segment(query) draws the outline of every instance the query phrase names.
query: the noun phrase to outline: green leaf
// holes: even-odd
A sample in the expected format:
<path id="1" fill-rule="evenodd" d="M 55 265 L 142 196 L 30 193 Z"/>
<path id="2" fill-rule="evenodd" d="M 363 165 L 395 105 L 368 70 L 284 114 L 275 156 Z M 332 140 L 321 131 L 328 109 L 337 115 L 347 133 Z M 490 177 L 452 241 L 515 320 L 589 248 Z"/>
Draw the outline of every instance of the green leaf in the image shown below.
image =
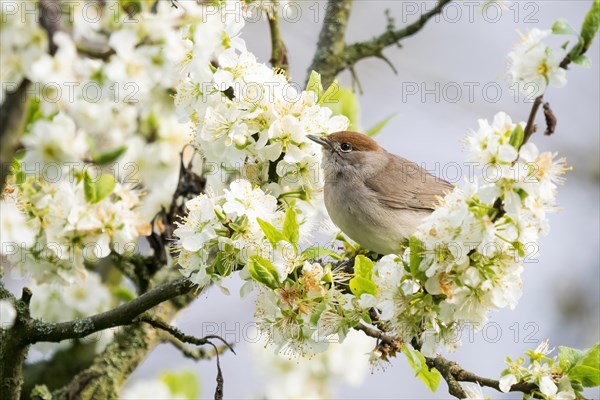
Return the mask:
<path id="1" fill-rule="evenodd" d="M 84 192 L 86 201 L 93 203 L 97 203 L 102 200 L 106 197 L 111 194 L 116 185 L 115 179 L 112 175 L 108 174 L 103 174 L 96 179 L 92 178 L 88 171 L 86 170 L 84 178 Z"/>
<path id="2" fill-rule="evenodd" d="M 119 287 L 115 287 L 112 291 L 113 295 L 119 300 L 124 302 L 128 302 L 132 300 L 136 297 L 130 290 L 122 286 L 117 286 Z"/>
<path id="3" fill-rule="evenodd" d="M 415 376 L 422 380 L 431 391 L 435 392 L 437 389 L 441 380 L 441 374 L 436 368 L 429 369 L 426 363 L 425 357 L 417 350 L 413 349 L 405 344 L 402 349 L 402 351 L 405 355 L 409 364 L 415 373 Z"/>
<path id="4" fill-rule="evenodd" d="M 20 149 L 16 151 L 14 157 L 17 160 L 23 160 L 26 154 L 26 150 L 22 149 Z"/>
<path id="5" fill-rule="evenodd" d="M 259 218 L 257 218 L 257 222 L 265 234 L 265 235 L 272 245 L 275 246 L 277 242 L 283 240 L 287 240 L 283 233 L 277 230 L 273 225 L 266 221 Z"/>
<path id="6" fill-rule="evenodd" d="M 349 280 L 349 286 L 351 291 L 355 296 L 359 297 L 363 294 L 367 294 L 376 295 L 377 291 L 377 285 L 373 281 L 359 276 L 356 276 Z"/>
<path id="7" fill-rule="evenodd" d="M 250 259 L 248 264 L 249 268 L 249 272 L 253 279 L 265 286 L 271 289 L 275 289 L 280 286 L 279 281 L 279 277 L 278 273 L 276 269 L 270 261 L 263 258 L 259 256 L 252 256 Z"/>
<path id="8" fill-rule="evenodd" d="M 569 372 L 570 369 L 581 361 L 583 357 L 583 352 L 580 350 L 563 346 L 559 346 L 559 365 L 564 372 Z"/>
<path id="9" fill-rule="evenodd" d="M 365 293 L 373 295 L 377 294 L 377 286 L 372 279 L 374 265 L 372 261 L 363 255 L 359 255 L 355 258 L 354 271 L 354 277 L 349 282 L 350 289 L 353 294 L 358 297 Z"/>
<path id="10" fill-rule="evenodd" d="M 331 109 L 334 114 L 346 116 L 350 122 L 349 130 L 355 130 L 360 131 L 360 114 L 358 101 L 353 91 L 347 88 L 341 87 L 335 82 L 330 86 L 332 87 L 331 92 L 328 88 L 327 95 L 323 95 L 319 101 L 319 103 Z"/>
<path id="11" fill-rule="evenodd" d="M 581 33 L 581 37 L 583 41 L 586 48 L 589 48 L 600 27 L 600 0 L 594 0 L 592 6 L 585 19 L 582 25 Z M 580 54 L 572 54 L 573 57 Z"/>
<path id="12" fill-rule="evenodd" d="M 197 377 L 195 373 L 191 371 L 185 371 L 178 373 L 164 373 L 160 376 L 160 380 L 168 386 L 172 396 L 189 400 L 193 400 L 199 398 L 199 385 Z"/>
<path id="13" fill-rule="evenodd" d="M 374 264 L 373 261 L 363 255 L 358 255 L 355 259 L 354 270 L 355 276 L 359 276 L 372 281 L 372 276 Z"/>
<path id="14" fill-rule="evenodd" d="M 409 239 L 410 257 L 409 262 L 410 267 L 410 271 L 413 276 L 418 279 L 425 280 L 426 278 L 424 272 L 419 269 L 421 263 L 424 257 L 422 256 L 424 249 L 422 242 L 414 236 L 410 236 Z"/>
<path id="15" fill-rule="evenodd" d="M 98 153 L 93 156 L 93 159 L 96 164 L 103 165 L 110 164 L 116 160 L 127 151 L 127 146 L 121 146 L 116 149 L 112 150 L 102 153 Z"/>
<path id="16" fill-rule="evenodd" d="M 18 171 L 15 175 L 15 182 L 18 186 L 19 185 L 25 182 L 27 178 L 27 174 L 23 171 Z"/>
<path id="17" fill-rule="evenodd" d="M 590 59 L 586 56 L 582 54 L 572 59 L 572 62 L 585 68 L 590 68 L 592 65 L 592 63 Z"/>
<path id="18" fill-rule="evenodd" d="M 518 189 L 514 189 L 514 190 L 519 196 L 522 201 L 524 201 L 529 195 L 525 190 L 521 188 L 516 188 Z"/>
<path id="19" fill-rule="evenodd" d="M 230 251 L 219 251 L 216 255 L 214 260 L 212 264 L 217 273 L 221 276 L 225 277 L 231 274 L 235 265 L 235 263 L 232 258 L 232 255 Z"/>
<path id="20" fill-rule="evenodd" d="M 555 34 L 568 34 L 572 35 L 579 36 L 579 35 L 571 26 L 566 19 L 561 18 L 554 23 L 552 27 L 552 33 Z"/>
<path id="21" fill-rule="evenodd" d="M 580 382 L 585 387 L 595 387 L 600 385 L 600 369 L 584 365 L 580 365 L 574 367 L 569 373 L 568 375 L 571 380 Z"/>
<path id="22" fill-rule="evenodd" d="M 317 72 L 313 70 L 310 74 L 309 80 L 307 84 L 306 90 L 308 91 L 312 91 L 316 94 L 318 99 L 320 99 L 323 93 L 323 88 L 321 80 L 321 75 Z"/>
<path id="23" fill-rule="evenodd" d="M 22 165 L 19 159 L 15 158 L 14 157 L 11 163 L 10 172 L 12 174 L 13 174 L 21 170 L 21 167 Z"/>
<path id="24" fill-rule="evenodd" d="M 321 315 L 325 309 L 328 303 L 324 302 L 320 302 L 313 310 L 310 315 L 310 324 L 316 327 Z"/>
<path id="25" fill-rule="evenodd" d="M 368 130 L 367 129 L 366 134 L 371 137 L 372 137 L 379 133 L 392 119 L 396 117 L 399 113 L 394 113 L 384 119 Z"/>
<path id="26" fill-rule="evenodd" d="M 28 102 L 24 126 L 26 127 L 32 123 L 43 117 L 43 114 L 41 108 L 41 101 L 40 96 L 31 96 L 31 100 Z"/>
<path id="27" fill-rule="evenodd" d="M 600 343 L 585 351 L 578 364 L 574 366 L 569 370 L 568 375 L 571 380 L 580 382 L 585 387 L 591 387 L 600 386 Z"/>
<path id="28" fill-rule="evenodd" d="M 325 256 L 329 256 L 337 260 L 341 260 L 343 258 L 334 251 L 325 247 L 321 246 L 313 246 L 305 249 L 302 253 L 307 259 L 313 259 L 320 258 Z"/>
<path id="29" fill-rule="evenodd" d="M 299 241 L 299 226 L 296 220 L 296 213 L 293 208 L 289 208 L 286 210 L 286 214 L 283 226 L 282 234 L 290 243 L 295 244 Z"/>
<path id="30" fill-rule="evenodd" d="M 328 102 L 335 98 L 336 94 L 339 90 L 340 86 L 337 80 L 334 80 L 329 86 L 328 88 L 324 90 L 323 94 L 319 97 L 318 104 L 323 104 Z"/>
<path id="31" fill-rule="evenodd" d="M 511 134 L 509 141 L 509 144 L 513 146 L 515 149 L 519 150 L 523 142 L 524 138 L 524 131 L 521 125 L 522 124 L 517 124 L 515 128 Z"/>
<path id="32" fill-rule="evenodd" d="M 518 256 L 521 257 L 525 257 L 526 254 L 524 245 L 520 242 L 518 240 L 514 242 L 512 242 L 512 244 L 515 250 L 517 250 Z"/>

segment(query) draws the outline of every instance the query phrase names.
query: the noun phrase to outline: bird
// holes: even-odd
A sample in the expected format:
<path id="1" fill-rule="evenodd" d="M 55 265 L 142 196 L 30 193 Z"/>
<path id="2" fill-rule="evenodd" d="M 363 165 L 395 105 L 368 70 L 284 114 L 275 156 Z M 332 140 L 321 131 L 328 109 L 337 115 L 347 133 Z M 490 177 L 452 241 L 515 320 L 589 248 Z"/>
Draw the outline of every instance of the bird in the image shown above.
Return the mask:
<path id="1" fill-rule="evenodd" d="M 400 254 L 406 246 L 406 241 L 427 216 L 433 212 L 439 196 L 443 196 L 454 188 L 452 184 L 431 174 L 417 164 L 387 151 L 368 135 L 350 131 L 341 131 L 326 135 L 307 135 L 307 138 L 321 145 L 323 154 L 322 165 L 324 176 L 324 202 L 330 218 L 345 234 L 362 247 L 380 254 Z"/>

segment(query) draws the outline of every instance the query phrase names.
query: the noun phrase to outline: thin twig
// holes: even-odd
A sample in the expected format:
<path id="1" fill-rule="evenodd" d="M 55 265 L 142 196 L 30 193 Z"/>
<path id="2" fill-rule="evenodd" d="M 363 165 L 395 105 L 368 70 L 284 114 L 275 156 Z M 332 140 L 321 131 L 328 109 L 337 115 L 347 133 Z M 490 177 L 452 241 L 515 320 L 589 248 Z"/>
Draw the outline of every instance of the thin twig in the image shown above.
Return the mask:
<path id="1" fill-rule="evenodd" d="M 177 328 L 155 317 L 147 315 L 142 315 L 135 320 L 144 322 L 156 329 L 162 330 L 168 333 L 181 342 L 188 343 L 200 346 L 205 345 L 210 345 L 214 350 L 216 359 L 217 371 L 217 375 L 216 379 L 217 383 L 214 399 L 216 400 L 223 400 L 223 395 L 224 380 L 220 364 L 219 351 L 216 345 L 209 340 L 212 339 L 216 339 L 221 341 L 232 352 L 236 354 L 231 345 L 218 335 L 208 335 L 200 338 L 186 334 Z"/>
<path id="2" fill-rule="evenodd" d="M 216 355 L 214 350 L 207 351 L 202 347 L 194 347 L 188 346 L 184 343 L 170 334 L 165 332 L 162 336 L 164 337 L 163 342 L 170 344 L 182 353 L 182 355 L 186 357 L 195 361 L 206 360 L 210 359 Z M 220 354 L 230 349 L 228 345 L 222 345 L 217 347 L 217 352 Z"/>
<path id="3" fill-rule="evenodd" d="M 344 65 L 339 65 L 338 68 L 342 68 L 338 72 L 345 68 L 352 66 L 362 59 L 370 57 L 377 57 L 387 62 L 387 60 L 383 55 L 383 50 L 388 47 L 395 44 L 399 44 L 400 40 L 413 35 L 421 30 L 431 18 L 442 12 L 443 8 L 453 0 L 439 0 L 435 7 L 429 11 L 422 14 L 417 21 L 401 29 L 394 29 L 393 20 L 387 11 L 386 14 L 388 21 L 387 28 L 385 32 L 369 41 L 359 42 L 346 46 L 343 53 L 343 61 Z M 388 62 L 388 65 L 392 63 Z"/>
<path id="4" fill-rule="evenodd" d="M 215 339 L 219 340 L 228 347 L 230 351 L 236 354 L 232 346 L 221 337 L 217 335 L 208 335 L 201 338 L 185 334 L 177 328 L 157 318 L 147 315 L 143 315 L 135 319 L 136 322 L 139 321 L 147 323 L 156 329 L 160 329 L 170 334 L 182 342 L 200 346 L 203 345 L 208 344 L 210 339 Z"/>
<path id="5" fill-rule="evenodd" d="M 180 169 L 177 187 L 173 194 L 170 206 L 167 211 L 164 209 L 155 216 L 151 222 L 152 228 L 152 233 L 147 238 L 157 260 L 157 264 L 164 265 L 167 263 L 167 249 L 173 240 L 173 233 L 176 228 L 176 223 L 181 216 L 185 214 L 185 201 L 198 195 L 204 191 L 206 180 L 203 176 L 197 175 L 193 170 L 193 158 L 186 164 L 184 161 L 184 154 L 188 146 L 187 144 L 180 153 Z M 157 232 L 155 228 L 158 224 L 163 228 Z"/>
<path id="6" fill-rule="evenodd" d="M 217 348 L 213 343 L 209 342 L 208 342 L 214 349 L 216 353 L 217 376 L 216 378 L 217 384 L 215 391 L 215 394 L 214 399 L 217 400 L 221 400 L 223 399 L 224 387 L 224 380 L 221 368 L 220 363 L 219 353 L 217 352 Z"/>
<path id="7" fill-rule="evenodd" d="M 522 144 L 526 143 L 536 130 L 535 122 L 535 118 L 540 106 L 543 101 L 543 95 L 540 95 L 535 99 L 530 112 L 524 131 L 524 139 Z"/>
<path id="8" fill-rule="evenodd" d="M 361 324 L 360 324 L 355 327 L 355 329 L 363 331 L 366 335 L 377 339 L 386 344 L 390 346 L 397 347 L 399 350 L 403 343 L 401 340 L 390 335 L 388 335 L 381 331 L 377 329 Z"/>

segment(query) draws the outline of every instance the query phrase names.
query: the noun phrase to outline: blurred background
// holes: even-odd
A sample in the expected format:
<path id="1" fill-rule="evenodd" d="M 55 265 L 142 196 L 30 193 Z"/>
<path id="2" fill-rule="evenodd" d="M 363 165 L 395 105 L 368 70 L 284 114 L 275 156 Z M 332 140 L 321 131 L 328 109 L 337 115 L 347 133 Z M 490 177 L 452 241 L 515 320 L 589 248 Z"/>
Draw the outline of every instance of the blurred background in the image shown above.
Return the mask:
<path id="1" fill-rule="evenodd" d="M 478 118 L 492 119 L 497 112 L 504 111 L 519 121 L 527 119 L 532 104 L 518 97 L 505 80 L 506 55 L 519 38 L 517 31 L 525 32 L 532 28 L 549 29 L 558 18 L 565 18 L 577 29 L 592 1 L 505 1 L 503 9 L 495 4 L 482 11 L 480 1 L 457 2 L 446 7 L 441 16 L 433 19 L 416 35 L 402 41 L 402 48 L 390 47 L 384 53 L 397 70 L 397 74 L 381 59 L 368 59 L 357 63 L 356 72 L 363 90 L 358 95 L 361 111 L 361 127 L 367 129 L 394 113 L 398 114 L 376 138 L 387 150 L 422 164 L 435 175 L 457 182 L 455 166 L 463 161 L 460 142 L 469 129 L 476 129 Z M 505 356 L 517 357 L 549 337 L 551 346 L 564 345 L 584 349 L 600 340 L 600 237 L 600 72 L 599 41 L 587 53 L 593 64 L 591 70 L 573 66 L 567 76 L 568 84 L 563 89 L 550 88 L 546 96 L 558 118 L 557 132 L 551 137 L 542 136 L 543 118 L 538 119 L 539 131 L 532 139 L 540 149 L 556 151 L 573 166 L 565 186 L 560 188 L 558 202 L 563 210 L 550 216 L 551 234 L 540 242 L 539 251 L 527 265 L 523 275 L 524 293 L 516 310 L 494 313 L 481 333 L 463 332 L 462 345 L 451 358 L 481 376 L 496 378 L 505 367 Z M 198 336 L 215 333 L 235 344 L 237 355 L 226 352 L 221 358 L 226 398 L 261 398 L 275 386 L 296 384 L 296 396 L 314 397 L 305 376 L 292 374 L 286 379 L 274 374 L 269 356 L 254 342 L 253 301 L 239 299 L 240 280 L 233 278 L 225 282 L 232 294 L 226 297 L 216 287 L 203 294 L 175 320 L 180 329 Z M 437 393 L 432 393 L 417 378 L 402 356 L 384 371 L 365 369 L 368 347 L 357 343 L 351 359 L 365 361 L 353 363 L 332 355 L 328 362 L 342 372 L 334 376 L 333 396 L 345 399 L 440 399 L 449 397 L 443 382 Z M 326 5 L 322 0 L 288 1 L 287 14 L 281 18 L 283 36 L 287 46 L 292 80 L 303 86 L 314 52 Z M 354 2 L 346 42 L 365 40 L 384 32 L 387 22 L 385 11 L 389 9 L 398 26 L 408 25 L 435 5 L 430 1 L 359 1 Z M 199 377 L 202 398 L 212 398 L 215 385 L 216 369 L 214 361 L 195 362 L 182 358 L 181 353 L 169 345 L 160 345 L 133 374 L 127 384 L 129 388 L 155 378 L 165 371 L 191 370 Z M 247 22 L 242 34 L 250 50 L 264 63 L 270 58 L 270 35 L 265 17 Z M 299 371 L 323 360 L 291 361 L 287 368 Z M 496 398 L 520 398 L 515 394 L 503 395 L 492 390 L 483 392 Z M 346 71 L 340 77 L 341 85 L 352 86 L 351 75 Z M 590 398 L 600 398 L 600 389 L 586 391 Z"/>
<path id="2" fill-rule="evenodd" d="M 489 7 L 482 15 L 481 2 L 461 2 L 448 6 L 439 18 L 434 18 L 416 35 L 402 41 L 402 48 L 390 47 L 384 53 L 398 70 L 397 76 L 383 60 L 368 59 L 358 63 L 355 69 L 364 92 L 359 94 L 362 128 L 368 129 L 391 114 L 399 113 L 376 138 L 389 151 L 426 165 L 428 169 L 447 179 L 453 179 L 454 171 L 443 164 L 463 162 L 460 141 L 469 129 L 476 129 L 478 118 L 492 119 L 496 112 L 505 111 L 516 120 L 526 120 L 531 106 L 528 101 L 517 97 L 504 78 L 507 54 L 518 40 L 518 33 L 534 28 L 549 29 L 558 18 L 566 18 L 577 30 L 590 6 L 591 1 L 505 1 L 505 8 Z M 516 357 L 549 337 L 551 346 L 565 345 L 580 348 L 589 347 L 600 340 L 599 210 L 600 80 L 599 41 L 587 53 L 593 64 L 591 70 L 573 66 L 568 74 L 568 85 L 562 89 L 550 88 L 546 96 L 558 118 L 557 132 L 551 137 L 543 136 L 543 117 L 538 119 L 539 131 L 532 139 L 541 150 L 553 150 L 566 157 L 573 170 L 567 174 L 567 184 L 559 190 L 558 204 L 563 210 L 550 216 L 551 234 L 541 241 L 539 252 L 525 267 L 523 296 L 516 310 L 495 312 L 482 332 L 471 334 L 465 330 L 462 338 L 463 346 L 450 356 L 464 367 L 486 377 L 497 377 L 505 367 L 505 356 Z M 226 353 L 221 361 L 225 377 L 225 397 L 230 398 L 255 398 L 265 393 L 265 384 L 277 384 L 257 359 L 266 356 L 256 354 L 243 338 L 251 339 L 254 303 L 238 299 L 239 280 L 228 281 L 232 296 L 224 296 L 216 288 L 205 294 L 175 320 L 182 330 L 199 333 L 215 330 L 229 341 L 240 341 L 236 348 L 237 355 Z M 443 382 L 437 393 L 431 393 L 414 375 L 402 356 L 384 371 L 376 370 L 355 381 L 357 387 L 342 379 L 334 387 L 337 398 L 350 399 L 440 399 L 449 397 Z M 308 67 L 311 63 L 325 10 L 326 2 L 308 0 L 290 3 L 288 18 L 282 18 L 282 31 L 288 50 L 292 80 L 303 85 Z M 420 13 L 431 9 L 435 2 L 407 1 L 363 1 L 354 1 L 346 42 L 368 39 L 384 31 L 387 23 L 384 10 L 389 9 L 398 26 L 413 22 Z M 130 382 L 152 378 L 165 369 L 191 368 L 197 371 L 203 397 L 213 396 L 216 371 L 213 362 L 194 363 L 185 359 L 172 347 L 160 345 L 130 378 Z M 260 61 L 267 62 L 270 56 L 269 33 L 265 19 L 247 22 L 243 36 Z M 516 394 L 501 394 L 490 390 L 483 392 L 496 398 L 521 398 Z M 346 71 L 340 77 L 340 84 L 351 86 L 351 75 Z M 600 390 L 587 391 L 589 398 L 600 398 Z"/>

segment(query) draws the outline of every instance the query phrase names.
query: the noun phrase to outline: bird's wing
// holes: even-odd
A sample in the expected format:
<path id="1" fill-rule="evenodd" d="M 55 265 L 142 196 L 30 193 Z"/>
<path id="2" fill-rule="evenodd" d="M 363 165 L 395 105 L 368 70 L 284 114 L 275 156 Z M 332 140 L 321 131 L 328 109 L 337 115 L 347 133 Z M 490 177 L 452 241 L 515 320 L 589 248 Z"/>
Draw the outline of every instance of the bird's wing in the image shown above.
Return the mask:
<path id="1" fill-rule="evenodd" d="M 399 171 L 399 174 L 379 174 L 376 179 L 371 179 L 366 181 L 366 185 L 372 190 L 377 193 L 377 197 L 384 206 L 395 209 L 433 210 L 434 206 L 437 202 L 436 196 L 442 196 L 453 189 L 453 186 L 448 182 L 432 175 L 415 163 L 398 156 L 393 155 L 383 171 Z"/>

